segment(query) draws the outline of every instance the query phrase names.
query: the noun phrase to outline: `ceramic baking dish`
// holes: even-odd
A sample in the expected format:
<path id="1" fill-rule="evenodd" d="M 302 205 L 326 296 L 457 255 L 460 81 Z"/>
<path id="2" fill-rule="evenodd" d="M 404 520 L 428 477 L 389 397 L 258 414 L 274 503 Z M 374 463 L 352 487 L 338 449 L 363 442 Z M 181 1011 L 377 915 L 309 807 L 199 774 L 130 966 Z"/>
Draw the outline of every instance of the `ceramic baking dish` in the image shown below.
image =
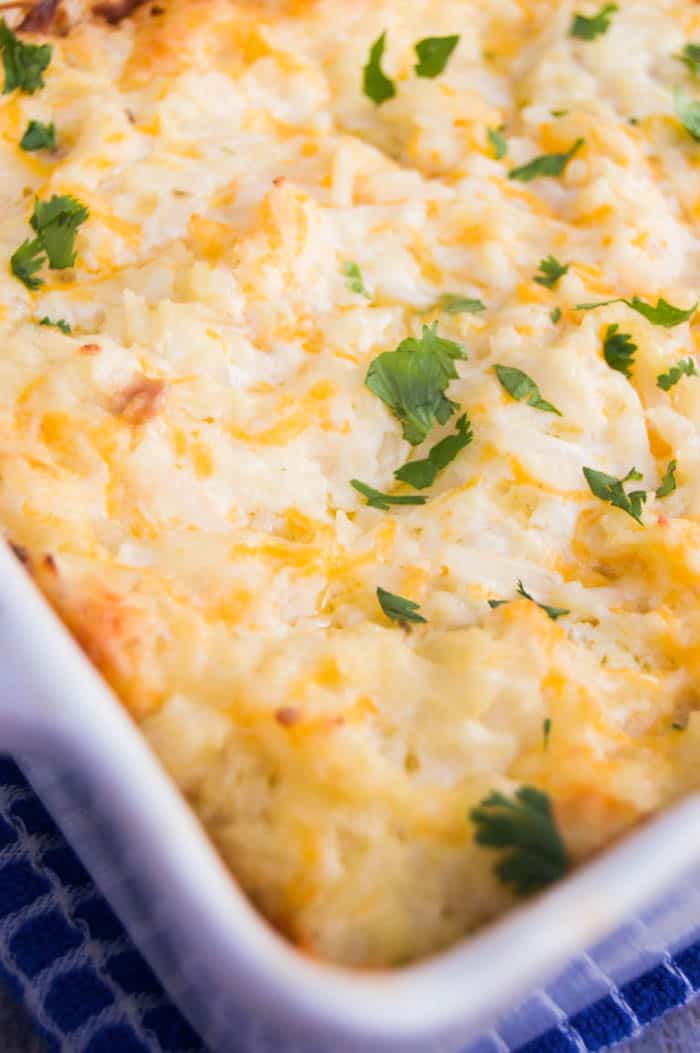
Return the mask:
<path id="1" fill-rule="evenodd" d="M 394 971 L 349 971 L 307 958 L 284 941 L 250 905 L 216 854 L 194 815 L 155 759 L 128 715 L 61 625 L 9 549 L 0 544 L 0 746 L 18 756 L 47 805 L 178 1006 L 216 1053 L 366 1053 L 456 1053 L 492 1025 L 507 1009 L 551 977 L 566 962 L 672 886 L 700 856 L 700 799 L 689 798 L 544 894 L 454 948 L 420 964 Z"/>

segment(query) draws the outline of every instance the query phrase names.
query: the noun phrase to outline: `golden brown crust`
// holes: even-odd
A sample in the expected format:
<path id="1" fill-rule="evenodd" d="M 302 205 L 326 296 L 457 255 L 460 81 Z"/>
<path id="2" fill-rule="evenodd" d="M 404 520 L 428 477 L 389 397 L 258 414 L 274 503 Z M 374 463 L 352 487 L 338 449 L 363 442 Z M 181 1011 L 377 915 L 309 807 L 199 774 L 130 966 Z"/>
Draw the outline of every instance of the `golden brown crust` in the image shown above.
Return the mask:
<path id="1" fill-rule="evenodd" d="M 138 425 L 146 423 L 151 420 L 161 412 L 165 405 L 167 390 L 166 382 L 161 379 L 150 378 L 140 375 L 126 388 L 115 397 L 112 406 L 113 412 L 122 417 L 132 424 Z"/>

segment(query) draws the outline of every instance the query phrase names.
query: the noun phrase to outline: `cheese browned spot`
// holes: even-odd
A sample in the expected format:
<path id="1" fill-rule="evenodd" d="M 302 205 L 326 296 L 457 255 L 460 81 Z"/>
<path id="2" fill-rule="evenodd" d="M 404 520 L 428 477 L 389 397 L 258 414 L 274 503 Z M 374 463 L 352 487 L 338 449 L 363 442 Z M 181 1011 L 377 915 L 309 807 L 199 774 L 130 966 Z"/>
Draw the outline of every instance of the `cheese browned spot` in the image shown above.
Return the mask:
<path id="1" fill-rule="evenodd" d="M 151 420 L 163 410 L 166 399 L 167 384 L 164 380 L 140 376 L 114 397 L 112 402 L 113 412 L 135 425 L 143 424 Z"/>

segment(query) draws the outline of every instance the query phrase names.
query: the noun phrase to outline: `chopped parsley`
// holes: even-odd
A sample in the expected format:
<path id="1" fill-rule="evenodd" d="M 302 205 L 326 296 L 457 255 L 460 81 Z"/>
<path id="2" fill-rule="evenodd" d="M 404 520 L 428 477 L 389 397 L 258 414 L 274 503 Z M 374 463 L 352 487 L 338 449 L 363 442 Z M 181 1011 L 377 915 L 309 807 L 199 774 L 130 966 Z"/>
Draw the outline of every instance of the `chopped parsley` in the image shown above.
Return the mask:
<path id="1" fill-rule="evenodd" d="M 561 320 L 562 314 L 560 307 L 556 306 L 550 313 L 550 318 L 553 323 L 556 324 Z"/>
<path id="2" fill-rule="evenodd" d="M 543 749 L 547 750 L 549 744 L 549 740 L 551 732 L 551 725 L 552 723 L 550 718 L 545 718 L 543 722 Z"/>
<path id="3" fill-rule="evenodd" d="M 57 328 L 66 335 L 70 335 L 72 331 L 69 323 L 62 319 L 54 321 L 48 318 L 48 316 L 44 316 L 39 322 L 39 325 L 44 326 Z"/>
<path id="4" fill-rule="evenodd" d="M 698 374 L 694 358 L 688 357 L 681 360 L 668 371 L 657 376 L 657 386 L 665 391 L 669 391 L 680 380 L 682 376 L 697 376 Z"/>
<path id="5" fill-rule="evenodd" d="M 521 580 L 517 582 L 517 592 L 519 596 L 533 603 L 546 613 L 551 620 L 556 621 L 558 618 L 569 614 L 570 610 L 540 603 L 534 599 L 532 595 L 527 592 Z M 493 610 L 512 601 L 510 600 L 488 600 L 489 605 Z"/>
<path id="6" fill-rule="evenodd" d="M 417 489 L 423 489 L 432 485 L 438 473 L 452 461 L 456 458 L 459 452 L 471 443 L 473 435 L 467 414 L 463 414 L 457 421 L 455 433 L 445 438 L 432 447 L 426 458 L 410 462 L 394 472 L 395 478 L 408 484 Z"/>
<path id="7" fill-rule="evenodd" d="M 418 61 L 414 68 L 416 76 L 426 78 L 433 78 L 441 74 L 444 70 L 450 57 L 460 40 L 460 35 L 449 35 L 451 36 L 425 38 L 415 44 L 415 50 Z"/>
<path id="8" fill-rule="evenodd" d="M 580 39 L 590 41 L 607 32 L 611 22 L 611 16 L 618 11 L 618 4 L 610 3 L 604 5 L 595 16 L 590 17 L 574 14 L 570 29 L 570 36 Z"/>
<path id="9" fill-rule="evenodd" d="M 43 202 L 37 198 L 30 222 L 48 258 L 49 266 L 53 269 L 64 269 L 72 266 L 75 261 L 75 239 L 78 227 L 85 222 L 89 214 L 87 207 L 69 195 L 54 195 L 49 201 Z"/>
<path id="10" fill-rule="evenodd" d="M 488 128 L 487 133 L 488 139 L 493 151 L 494 158 L 498 160 L 502 159 L 507 154 L 507 141 L 503 133 L 504 125 L 497 128 Z"/>
<path id="11" fill-rule="evenodd" d="M 569 867 L 566 851 L 552 811 L 550 800 L 547 794 L 531 786 L 519 786 L 512 798 L 494 790 L 469 812 L 469 816 L 476 829 L 475 840 L 479 845 L 507 850 L 493 869 L 502 885 L 512 885 L 517 895 L 526 895 L 544 888 L 565 875 Z"/>
<path id="12" fill-rule="evenodd" d="M 540 177 L 548 176 L 553 177 L 561 176 L 564 172 L 568 163 L 584 144 L 585 140 L 579 137 L 567 152 L 542 155 L 524 165 L 511 169 L 508 175 L 510 179 L 528 182 Z"/>
<path id="13" fill-rule="evenodd" d="M 23 43 L 7 25 L 4 19 L 0 19 L 0 48 L 2 52 L 5 81 L 2 93 L 9 93 L 16 88 L 27 94 L 33 94 L 44 86 L 43 74 L 50 62 L 52 54 L 52 46 L 48 44 L 36 45 Z"/>
<path id="14" fill-rule="evenodd" d="M 674 306 L 661 297 L 657 301 L 656 305 L 649 304 L 635 296 L 631 300 L 624 298 L 615 298 L 606 301 L 578 304 L 575 309 L 586 311 L 616 303 L 623 303 L 640 314 L 653 324 L 668 328 L 672 328 L 690 319 L 695 312 L 698 306 L 697 302 L 686 310 Z"/>
<path id="15" fill-rule="evenodd" d="M 34 275 L 41 269 L 45 260 L 42 246 L 39 238 L 32 240 L 26 239 L 13 254 L 10 260 L 10 271 L 17 278 L 30 290 L 36 290 L 43 284 L 42 280 Z"/>
<path id="16" fill-rule="evenodd" d="M 674 104 L 677 116 L 688 133 L 696 140 L 700 140 L 700 103 L 691 97 L 682 87 L 676 86 L 673 92 Z"/>
<path id="17" fill-rule="evenodd" d="M 619 332 L 618 324 L 608 325 L 603 344 L 604 359 L 611 368 L 622 373 L 627 379 L 631 377 L 635 354 L 637 347 L 629 334 Z"/>
<path id="18" fill-rule="evenodd" d="M 343 272 L 347 279 L 346 284 L 349 290 L 370 299 L 370 294 L 364 284 L 362 273 L 358 263 L 351 261 L 346 261 L 343 266 Z"/>
<path id="19" fill-rule="evenodd" d="M 536 283 L 551 289 L 555 287 L 558 282 L 569 270 L 569 264 L 562 264 L 552 255 L 541 260 L 539 266 L 539 272 L 533 277 Z"/>
<path id="20" fill-rule="evenodd" d="M 351 479 L 351 486 L 366 498 L 368 506 L 382 511 L 387 510 L 393 505 L 422 505 L 426 503 L 427 498 L 417 495 L 387 495 L 356 479 Z"/>
<path id="21" fill-rule="evenodd" d="M 480 299 L 465 297 L 458 294 L 445 293 L 441 296 L 437 306 L 441 310 L 448 314 L 477 313 L 484 311 L 486 307 Z"/>
<path id="22" fill-rule="evenodd" d="M 560 118 L 568 114 L 568 109 L 550 109 L 550 115 L 555 118 Z"/>
<path id="23" fill-rule="evenodd" d="M 28 152 L 44 149 L 51 150 L 55 148 L 56 142 L 56 138 L 55 127 L 53 123 L 45 124 L 39 121 L 30 120 L 19 144 L 20 148 Z"/>
<path id="24" fill-rule="evenodd" d="M 378 587 L 376 591 L 377 598 L 384 614 L 390 619 L 405 627 L 410 623 L 426 623 L 426 619 L 418 613 L 420 605 L 417 603 Z"/>
<path id="25" fill-rule="evenodd" d="M 386 31 L 384 31 L 373 44 L 370 50 L 368 60 L 363 69 L 363 91 L 376 105 L 380 105 L 396 95 L 395 83 L 385 75 L 381 67 L 381 63 L 386 43 Z"/>
<path id="26" fill-rule="evenodd" d="M 655 493 L 657 498 L 663 498 L 669 495 L 675 491 L 677 487 L 675 476 L 677 468 L 677 461 L 674 459 L 669 462 L 666 472 L 660 484 Z"/>
<path id="27" fill-rule="evenodd" d="M 402 425 L 404 438 L 412 445 L 417 445 L 423 441 L 435 422 L 445 424 L 458 406 L 445 396 L 445 391 L 451 379 L 458 377 L 453 360 L 466 358 L 466 354 L 460 345 L 437 336 L 437 321 L 430 326 L 424 325 L 421 338 L 409 337 L 402 341 L 395 351 L 382 353 L 370 364 L 365 380 L 367 387 L 383 401 Z"/>
<path id="28" fill-rule="evenodd" d="M 700 44 L 687 43 L 682 53 L 676 56 L 679 60 L 683 62 L 693 75 L 700 77 Z"/>
<path id="29" fill-rule="evenodd" d="M 561 412 L 554 406 L 542 398 L 537 384 L 526 374 L 517 368 L 496 364 L 494 368 L 499 381 L 503 387 L 512 398 L 518 401 L 524 401 L 533 408 L 561 416 Z"/>
<path id="30" fill-rule="evenodd" d="M 641 513 L 648 494 L 643 490 L 625 492 L 623 485 L 629 481 L 638 481 L 643 477 L 634 467 L 621 479 L 617 479 L 603 472 L 584 466 L 583 472 L 592 493 L 601 500 L 607 502 L 624 511 L 641 524 Z"/>

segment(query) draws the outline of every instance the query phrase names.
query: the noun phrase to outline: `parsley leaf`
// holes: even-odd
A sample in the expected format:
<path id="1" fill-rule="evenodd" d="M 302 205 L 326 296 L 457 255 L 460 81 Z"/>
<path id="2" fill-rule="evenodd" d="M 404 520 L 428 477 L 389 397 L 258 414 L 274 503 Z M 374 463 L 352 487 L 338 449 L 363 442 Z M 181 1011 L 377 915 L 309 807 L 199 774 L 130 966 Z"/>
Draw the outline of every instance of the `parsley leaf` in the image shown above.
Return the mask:
<path id="1" fill-rule="evenodd" d="M 72 330 L 70 325 L 65 320 L 61 319 L 54 321 L 48 318 L 48 316 L 44 316 L 39 322 L 39 325 L 44 326 L 56 327 L 57 328 L 66 335 L 70 335 Z"/>
<path id="2" fill-rule="evenodd" d="M 460 35 L 453 35 L 449 36 L 425 38 L 415 44 L 415 50 L 418 60 L 414 68 L 416 76 L 426 78 L 433 78 L 441 74 L 444 70 L 450 57 L 460 40 Z"/>
<path id="3" fill-rule="evenodd" d="M 562 416 L 561 412 L 550 403 L 542 399 L 538 386 L 529 376 L 517 368 L 496 364 L 494 368 L 500 383 L 512 398 L 518 401 L 526 400 L 527 404 L 536 409 Z"/>
<path id="4" fill-rule="evenodd" d="M 346 284 L 349 290 L 357 294 L 370 298 L 370 294 L 365 287 L 361 270 L 358 264 L 352 261 L 346 261 L 343 266 L 343 272 L 347 279 Z"/>
<path id="5" fill-rule="evenodd" d="M 676 86 L 673 92 L 674 104 L 677 116 L 690 135 L 696 140 L 700 140 L 700 102 L 694 100 L 681 86 Z"/>
<path id="6" fill-rule="evenodd" d="M 503 885 L 513 885 L 517 895 L 526 895 L 544 888 L 565 875 L 569 867 L 567 855 L 553 815 L 550 800 L 547 794 L 531 786 L 520 786 L 512 799 L 494 790 L 469 812 L 469 816 L 476 828 L 475 841 L 482 846 L 509 850 L 495 866 L 494 871 Z"/>
<path id="7" fill-rule="evenodd" d="M 622 373 L 627 379 L 631 377 L 635 354 L 637 347 L 629 334 L 618 332 L 619 326 L 616 324 L 608 326 L 604 340 L 603 351 L 605 360 L 611 368 Z"/>
<path id="8" fill-rule="evenodd" d="M 677 486 L 675 477 L 675 473 L 677 469 L 677 461 L 674 459 L 669 462 L 665 475 L 655 493 L 657 498 L 663 498 L 675 491 Z"/>
<path id="9" fill-rule="evenodd" d="M 418 613 L 420 605 L 417 603 L 378 587 L 376 591 L 378 601 L 384 613 L 388 618 L 405 627 L 408 623 L 426 623 L 426 619 Z"/>
<path id="10" fill-rule="evenodd" d="M 78 227 L 88 218 L 89 212 L 86 207 L 70 195 L 54 195 L 48 202 L 42 202 L 37 198 L 30 222 L 48 258 L 49 266 L 53 269 L 64 269 L 72 266 L 75 261 L 75 239 Z"/>
<path id="11" fill-rule="evenodd" d="M 455 459 L 459 452 L 471 443 L 473 436 L 467 414 L 463 414 L 456 422 L 456 431 L 433 446 L 425 459 L 413 461 L 408 463 L 394 472 L 395 478 L 407 483 L 417 489 L 423 489 L 432 485 L 439 471 Z"/>
<path id="12" fill-rule="evenodd" d="M 551 731 L 551 725 L 552 723 L 550 718 L 545 718 L 543 722 L 543 749 L 545 750 L 548 748 Z"/>
<path id="13" fill-rule="evenodd" d="M 396 95 L 395 83 L 385 75 L 381 68 L 381 63 L 386 43 L 386 31 L 384 31 L 373 44 L 370 50 L 368 60 L 363 69 L 363 91 L 376 105 L 380 105 Z"/>
<path id="14" fill-rule="evenodd" d="M 444 393 L 451 379 L 458 377 L 453 360 L 467 358 L 459 344 L 437 336 L 437 321 L 430 326 L 424 325 L 421 339 L 410 337 L 402 341 L 395 351 L 381 353 L 370 365 L 365 380 L 367 387 L 383 400 L 393 414 L 402 424 L 404 438 L 412 445 L 417 445 L 425 439 L 434 422 L 445 424 L 457 407 Z"/>
<path id="15" fill-rule="evenodd" d="M 56 144 L 55 127 L 53 123 L 45 124 L 39 121 L 30 120 L 19 144 L 20 148 L 28 152 L 35 151 L 41 149 L 54 149 Z"/>
<path id="16" fill-rule="evenodd" d="M 555 287 L 558 282 L 569 270 L 569 264 L 562 264 L 552 255 L 541 260 L 539 266 L 540 272 L 533 277 L 536 283 L 551 289 Z"/>
<path id="17" fill-rule="evenodd" d="M 570 29 L 570 36 L 580 39 L 590 41 L 607 32 L 611 22 L 611 16 L 618 11 L 618 6 L 614 2 L 603 6 L 596 16 L 588 17 L 575 14 Z"/>
<path id="18" fill-rule="evenodd" d="M 2 52 L 5 79 L 2 93 L 8 93 L 17 88 L 28 94 L 33 94 L 44 85 L 43 74 L 50 62 L 52 54 L 52 46 L 48 44 L 36 45 L 26 44 L 17 37 L 7 25 L 4 19 L 0 19 L 0 48 Z"/>
<path id="19" fill-rule="evenodd" d="M 518 580 L 517 587 L 517 591 L 518 595 L 532 602 L 547 614 L 550 619 L 555 621 L 560 617 L 570 614 L 570 610 L 540 603 L 534 599 L 532 595 L 527 592 L 521 580 Z M 488 600 L 489 605 L 493 610 L 512 601 L 510 600 Z"/>
<path id="20" fill-rule="evenodd" d="M 568 163 L 584 144 L 585 140 L 579 137 L 569 150 L 563 153 L 558 153 L 542 155 L 522 166 L 511 169 L 508 177 L 512 179 L 527 182 L 539 177 L 548 176 L 555 177 L 563 174 Z"/>
<path id="21" fill-rule="evenodd" d="M 677 383 L 683 375 L 688 376 L 694 376 L 698 375 L 695 360 L 690 357 L 681 360 L 666 373 L 663 373 L 657 376 L 657 386 L 666 392 Z"/>
<path id="22" fill-rule="evenodd" d="M 624 511 L 641 524 L 641 511 L 647 497 L 646 492 L 642 490 L 632 491 L 626 494 L 623 484 L 629 481 L 637 481 L 643 477 L 634 467 L 623 479 L 617 479 L 603 472 L 584 466 L 583 472 L 592 493 L 600 499 Z"/>
<path id="23" fill-rule="evenodd" d="M 688 43 L 685 47 L 682 53 L 675 57 L 684 63 L 693 74 L 700 77 L 700 44 Z"/>
<path id="24" fill-rule="evenodd" d="M 367 498 L 367 502 L 368 506 L 382 511 L 387 510 L 393 505 L 422 505 L 426 503 L 427 498 L 417 495 L 404 495 L 398 496 L 385 494 L 356 479 L 350 481 L 352 487 Z"/>
<path id="25" fill-rule="evenodd" d="M 502 134 L 504 125 L 497 128 L 489 128 L 487 131 L 488 139 L 493 149 L 493 155 L 495 159 L 500 160 L 507 154 L 507 141 L 504 135 Z"/>
<path id="26" fill-rule="evenodd" d="M 477 313 L 484 311 L 486 307 L 480 299 L 464 297 L 458 294 L 445 293 L 441 296 L 437 306 L 443 311 L 448 314 Z"/>
<path id="27" fill-rule="evenodd" d="M 44 263 L 44 252 L 39 238 L 32 240 L 26 239 L 14 253 L 10 260 L 10 269 L 13 275 L 19 279 L 29 290 L 37 290 L 43 283 L 42 279 L 34 276 Z"/>
<path id="28" fill-rule="evenodd" d="M 623 298 L 616 298 L 605 301 L 578 304 L 575 309 L 586 311 L 616 303 L 623 303 L 643 316 L 653 324 L 668 328 L 672 328 L 690 319 L 695 312 L 698 306 L 697 302 L 686 310 L 674 306 L 661 297 L 657 301 L 656 306 L 649 304 L 635 296 L 630 300 Z"/>
<path id="29" fill-rule="evenodd" d="M 556 324 L 561 320 L 562 314 L 560 307 L 556 306 L 550 313 L 550 318 L 553 323 Z"/>

